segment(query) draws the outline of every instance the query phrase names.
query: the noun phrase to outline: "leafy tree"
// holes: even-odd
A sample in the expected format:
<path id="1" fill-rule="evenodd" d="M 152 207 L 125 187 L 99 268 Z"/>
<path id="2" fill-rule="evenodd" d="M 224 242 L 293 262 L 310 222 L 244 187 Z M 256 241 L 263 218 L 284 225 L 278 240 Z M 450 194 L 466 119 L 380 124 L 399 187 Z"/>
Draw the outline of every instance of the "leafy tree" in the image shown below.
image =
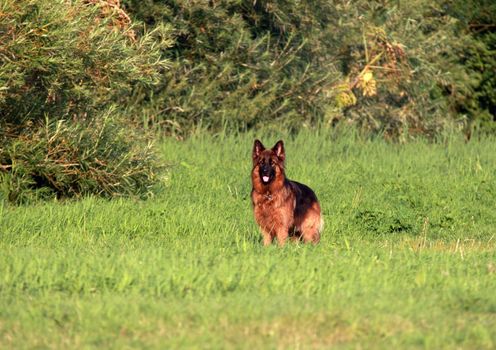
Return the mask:
<path id="1" fill-rule="evenodd" d="M 145 115 L 148 122 L 176 133 L 186 133 L 200 123 L 215 131 L 226 127 L 236 129 L 267 127 L 296 129 L 321 123 L 333 125 L 349 122 L 366 132 L 382 133 L 392 139 L 405 140 L 419 134 L 433 137 L 446 128 L 458 127 L 467 129 L 473 121 L 484 117 L 482 109 L 492 94 L 492 58 L 491 44 L 483 44 L 470 28 L 470 19 L 464 26 L 459 14 L 472 13 L 471 18 L 477 18 L 492 8 L 489 1 L 481 1 L 481 6 L 455 1 L 436 1 L 416 0 L 408 1 L 326 1 L 214 0 L 208 1 L 192 0 L 124 0 L 123 4 L 134 18 L 138 18 L 150 26 L 167 23 L 173 26 L 176 43 L 163 55 L 171 60 L 173 68 L 163 76 L 161 85 L 156 88 Z M 482 55 L 484 75 L 476 58 Z M 483 23 L 494 23 L 486 19 Z"/>
<path id="2" fill-rule="evenodd" d="M 472 121 L 477 122 L 483 132 L 496 133 L 496 127 L 496 10 L 496 2 L 487 0 L 480 0 L 471 2 L 457 1 L 443 1 L 443 7 L 446 13 L 456 19 L 457 36 L 467 36 L 471 39 L 471 43 L 457 48 L 457 62 L 465 68 L 472 82 L 470 91 L 462 98 L 458 99 L 454 105 L 456 112 L 466 115 Z"/>
<path id="3" fill-rule="evenodd" d="M 261 127 L 292 128 L 315 124 L 325 112 L 328 96 L 324 93 L 340 78 L 326 43 L 332 40 L 331 32 L 323 30 L 332 19 L 336 20 L 332 7 L 322 0 L 310 2 L 280 1 L 209 1 L 197 0 L 149 1 L 125 0 L 124 4 L 131 14 L 151 26 L 161 23 L 173 25 L 176 43 L 163 54 L 172 61 L 172 69 L 163 76 L 162 84 L 155 89 L 147 115 L 150 122 L 172 132 L 184 134 L 199 123 L 214 131 L 226 127 L 239 130 Z"/>
<path id="4" fill-rule="evenodd" d="M 166 40 L 157 46 L 157 32 L 167 36 L 167 31 L 160 26 L 136 40 L 131 23 L 122 16 L 122 10 L 103 1 L 97 4 L 93 1 L 3 0 L 0 11 L 0 196 L 16 202 L 21 202 L 37 196 L 78 196 L 88 193 L 111 195 L 134 193 L 146 193 L 155 180 L 157 167 L 151 150 L 142 136 L 128 127 L 124 112 L 130 110 L 129 101 L 137 90 L 157 84 L 161 74 L 168 65 L 160 57 L 161 49 L 171 42 Z"/>

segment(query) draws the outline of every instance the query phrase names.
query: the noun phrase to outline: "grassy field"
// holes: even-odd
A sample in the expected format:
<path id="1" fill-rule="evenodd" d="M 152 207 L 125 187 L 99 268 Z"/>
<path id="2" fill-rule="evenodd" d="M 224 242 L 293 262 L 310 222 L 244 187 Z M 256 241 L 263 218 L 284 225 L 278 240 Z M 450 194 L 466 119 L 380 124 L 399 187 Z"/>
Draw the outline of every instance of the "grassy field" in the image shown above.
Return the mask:
<path id="1" fill-rule="evenodd" d="M 454 138 L 438 144 L 418 143 L 396 145 L 347 137 L 334 138 L 320 134 L 303 133 L 286 141 L 288 177 L 311 185 L 321 200 L 326 226 L 319 246 L 290 243 L 282 248 L 275 246 L 264 248 L 252 215 L 250 199 L 250 179 L 252 136 L 226 137 L 197 136 L 185 142 L 166 140 L 158 146 L 170 166 L 162 191 L 150 200 L 119 199 L 110 201 L 89 198 L 76 202 L 38 204 L 24 207 L 0 205 L 0 348 L 98 348 L 111 349 L 140 348 L 365 348 L 443 348 L 492 349 L 496 347 L 496 143 L 493 139 L 464 143 Z M 273 144 L 278 138 L 266 137 L 264 143 Z"/>

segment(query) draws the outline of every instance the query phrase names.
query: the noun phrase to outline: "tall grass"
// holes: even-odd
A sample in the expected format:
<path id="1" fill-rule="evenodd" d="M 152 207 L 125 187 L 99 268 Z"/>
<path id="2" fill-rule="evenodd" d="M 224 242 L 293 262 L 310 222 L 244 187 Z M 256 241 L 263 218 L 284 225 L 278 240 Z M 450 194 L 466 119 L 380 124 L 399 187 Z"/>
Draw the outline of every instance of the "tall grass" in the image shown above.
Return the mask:
<path id="1" fill-rule="evenodd" d="M 493 140 L 487 139 L 466 144 L 455 138 L 436 144 L 421 141 L 401 146 L 352 136 L 332 137 L 321 131 L 316 134 L 304 131 L 293 137 L 286 137 L 287 175 L 314 188 L 322 204 L 326 226 L 319 246 L 294 244 L 264 248 L 252 216 L 250 200 L 250 155 L 254 134 L 209 136 L 201 133 L 186 141 L 164 140 L 159 149 L 172 165 L 168 178 L 163 179 L 163 191 L 145 202 L 129 199 L 106 200 L 90 197 L 79 202 L 55 202 L 22 207 L 0 205 L 0 348 L 19 348 L 143 348 L 186 347 L 197 348 L 357 348 L 423 347 L 428 348 L 493 348 L 496 344 L 495 214 L 494 210 L 496 161 Z M 265 144 L 275 143 L 281 134 L 261 137 Z"/>

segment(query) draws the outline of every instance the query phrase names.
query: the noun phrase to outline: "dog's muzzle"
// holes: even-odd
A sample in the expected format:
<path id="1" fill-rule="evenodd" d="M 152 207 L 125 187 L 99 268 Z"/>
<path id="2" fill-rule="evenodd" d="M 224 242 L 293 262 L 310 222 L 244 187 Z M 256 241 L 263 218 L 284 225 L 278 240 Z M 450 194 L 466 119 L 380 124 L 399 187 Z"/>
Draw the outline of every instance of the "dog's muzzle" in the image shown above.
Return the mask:
<path id="1" fill-rule="evenodd" d="M 264 165 L 260 167 L 260 177 L 263 183 L 266 184 L 270 182 L 272 180 L 274 171 L 270 165 Z"/>

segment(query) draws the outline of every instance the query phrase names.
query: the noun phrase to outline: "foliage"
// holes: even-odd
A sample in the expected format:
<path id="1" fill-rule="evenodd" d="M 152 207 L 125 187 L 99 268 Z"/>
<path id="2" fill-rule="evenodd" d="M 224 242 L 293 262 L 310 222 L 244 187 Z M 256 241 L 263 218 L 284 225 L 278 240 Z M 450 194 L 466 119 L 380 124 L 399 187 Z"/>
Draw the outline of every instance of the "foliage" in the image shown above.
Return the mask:
<path id="1" fill-rule="evenodd" d="M 133 29 L 127 22 L 119 21 L 121 12 L 104 12 L 104 7 L 96 6 L 94 2 L 34 0 L 2 1 L 0 12 L 0 160 L 3 191 L 12 201 L 30 197 L 30 191 L 55 194 L 60 197 L 80 195 L 86 193 L 104 193 L 108 195 L 119 193 L 138 193 L 153 180 L 154 174 L 151 150 L 136 137 L 137 133 L 128 130 L 129 123 L 123 120 L 123 112 L 138 109 L 139 105 L 129 104 L 136 89 L 156 84 L 161 71 L 166 68 L 166 62 L 160 59 L 160 48 L 169 44 L 167 40 L 157 43 L 157 33 L 167 34 L 166 29 L 159 27 L 153 32 L 142 35 L 139 40 L 134 39 Z M 143 152 L 137 151 L 142 146 Z"/>
<path id="2" fill-rule="evenodd" d="M 459 99 L 455 104 L 456 112 L 465 114 L 472 120 L 478 121 L 483 132 L 496 133 L 496 127 L 496 12 L 496 2 L 488 0 L 480 0 L 471 2 L 457 1 L 444 1 L 445 12 L 457 19 L 457 36 L 468 36 L 472 39 L 471 43 L 457 48 L 458 63 L 463 65 L 473 81 L 472 88 L 465 98 Z"/>
<path id="3" fill-rule="evenodd" d="M 471 121 L 482 117 L 479 108 L 492 93 L 488 83 L 481 83 L 493 77 L 491 67 L 494 63 L 489 46 L 484 50 L 485 78 L 481 77 L 477 63 L 468 64 L 463 55 L 476 59 L 481 42 L 469 31 L 464 29 L 452 8 L 464 6 L 460 1 L 448 6 L 442 1 L 413 0 L 406 4 L 401 1 L 280 1 L 260 0 L 186 1 L 124 0 L 124 4 L 131 14 L 152 26 L 160 22 L 174 25 L 176 44 L 164 55 L 173 61 L 173 69 L 163 76 L 163 81 L 151 100 L 151 108 L 146 112 L 148 121 L 175 132 L 187 132 L 195 125 L 202 124 L 214 130 L 226 127 L 237 129 L 265 127 L 297 129 L 322 123 L 334 125 L 338 122 L 353 123 L 366 132 L 382 133 L 391 138 L 405 140 L 417 134 L 433 136 L 455 124 L 466 128 Z"/>
<path id="4" fill-rule="evenodd" d="M 123 2 L 131 14 L 151 25 L 158 23 L 165 23 L 174 25 L 176 43 L 165 54 L 172 62 L 172 69 L 164 75 L 162 85 L 156 89 L 147 118 L 151 123 L 180 134 L 188 133 L 194 126 L 201 124 L 212 130 L 218 130 L 227 127 L 237 130 L 263 126 L 284 127 L 296 129 L 304 125 L 314 125 L 325 111 L 327 96 L 323 92 L 336 81 L 339 76 L 329 55 L 328 42 L 331 38 L 331 32 L 322 30 L 335 16 L 332 7 L 322 0 L 310 2 L 280 1 L 193 1 L 177 0 L 165 2 L 128 0 Z"/>
<path id="5" fill-rule="evenodd" d="M 7 139 L 3 145 L 0 160 L 4 172 L 0 174 L 0 199 L 6 199 L 12 202 L 23 203 L 39 199 L 70 197 L 92 194 L 108 196 L 118 196 L 134 194 L 148 195 L 158 178 L 157 172 L 160 167 L 156 160 L 150 144 L 133 130 L 127 130 L 116 124 L 114 116 L 109 114 L 84 123 L 70 123 L 64 120 L 55 121 L 47 117 L 46 121 L 39 126 L 24 129 L 12 139 Z"/>

